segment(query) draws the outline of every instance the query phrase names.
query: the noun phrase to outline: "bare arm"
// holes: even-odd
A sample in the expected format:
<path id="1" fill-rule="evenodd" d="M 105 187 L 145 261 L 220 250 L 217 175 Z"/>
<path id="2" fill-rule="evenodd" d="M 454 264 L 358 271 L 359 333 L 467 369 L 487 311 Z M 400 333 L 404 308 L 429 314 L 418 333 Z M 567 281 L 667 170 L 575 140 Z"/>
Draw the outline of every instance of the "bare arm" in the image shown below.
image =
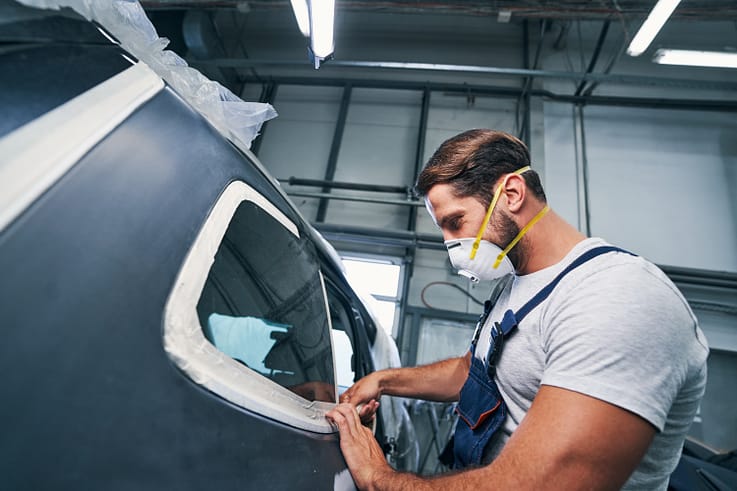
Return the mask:
<path id="1" fill-rule="evenodd" d="M 566 490 L 589 489 L 620 489 L 637 466 L 651 442 L 656 430 L 650 423 L 631 412 L 594 398 L 569 390 L 543 385 L 526 416 L 496 460 L 488 466 L 430 479 L 393 471 L 386 462 L 379 448 L 378 457 L 372 456 L 378 446 L 370 431 L 361 429 L 357 413 L 351 406 L 340 405 L 327 416 L 337 423 L 341 435 L 341 449 L 359 489 L 384 490 L 428 490 L 441 489 L 445 491 L 476 488 L 481 489 L 554 489 Z"/>
<path id="2" fill-rule="evenodd" d="M 341 402 L 347 402 L 354 406 L 368 402 L 373 399 L 377 399 L 382 395 L 390 395 L 438 401 L 453 401 L 458 400 L 460 391 L 468 375 L 470 364 L 470 351 L 462 357 L 453 358 L 422 366 L 414 367 L 407 367 L 383 370 L 372 373 L 363 378 L 343 393 L 341 397 Z"/>
<path id="3" fill-rule="evenodd" d="M 469 351 L 464 357 L 453 358 L 418 367 L 407 367 L 377 371 L 365 376 L 344 392 L 340 398 L 340 402 L 349 403 L 355 408 L 361 405 L 359 416 L 365 423 L 373 418 L 379 404 L 378 400 L 383 394 L 437 401 L 453 401 L 458 400 L 461 389 L 468 375 L 471 360 Z"/>

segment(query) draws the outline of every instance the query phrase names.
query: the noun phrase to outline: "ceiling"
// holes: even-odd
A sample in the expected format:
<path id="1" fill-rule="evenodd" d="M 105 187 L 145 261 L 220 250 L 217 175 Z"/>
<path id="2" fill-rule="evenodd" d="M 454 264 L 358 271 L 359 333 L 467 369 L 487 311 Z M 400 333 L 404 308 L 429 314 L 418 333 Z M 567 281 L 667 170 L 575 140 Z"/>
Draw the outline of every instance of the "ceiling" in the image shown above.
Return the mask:
<path id="1" fill-rule="evenodd" d="M 621 16 L 644 16 L 651 10 L 654 4 L 653 0 L 603 0 L 597 1 L 573 0 L 481 1 L 448 0 L 436 1 L 336 0 L 336 8 L 345 11 L 377 11 L 391 13 L 420 13 L 454 14 L 476 16 L 497 16 L 501 13 L 508 12 L 516 19 L 563 19 L 567 20 L 586 19 L 612 19 Z M 144 0 L 140 2 L 147 8 L 213 8 L 236 8 L 242 11 L 259 10 L 290 9 L 290 2 L 286 0 Z M 731 0 L 684 0 L 673 13 L 673 18 L 698 20 L 703 19 L 737 19 L 737 3 Z"/>
<path id="2" fill-rule="evenodd" d="M 172 49 L 184 55 L 189 63 L 237 91 L 243 83 L 273 79 L 283 84 L 290 77 L 348 80 L 423 81 L 472 85 L 521 86 L 529 75 L 546 82 L 545 89 L 568 96 L 581 95 L 581 77 L 586 77 L 594 94 L 614 96 L 663 97 L 660 87 L 673 86 L 688 90 L 687 98 L 708 99 L 716 105 L 725 98 L 737 104 L 737 70 L 668 67 L 651 63 L 656 47 L 737 51 L 737 3 L 733 0 L 683 0 L 646 54 L 634 59 L 623 52 L 653 6 L 656 0 L 634 0 L 420 1 L 336 0 L 335 58 L 316 71 L 306 57 L 307 43 L 298 31 L 289 0 L 141 0 L 160 33 L 172 40 Z M 434 65 L 423 69 L 420 64 Z"/>

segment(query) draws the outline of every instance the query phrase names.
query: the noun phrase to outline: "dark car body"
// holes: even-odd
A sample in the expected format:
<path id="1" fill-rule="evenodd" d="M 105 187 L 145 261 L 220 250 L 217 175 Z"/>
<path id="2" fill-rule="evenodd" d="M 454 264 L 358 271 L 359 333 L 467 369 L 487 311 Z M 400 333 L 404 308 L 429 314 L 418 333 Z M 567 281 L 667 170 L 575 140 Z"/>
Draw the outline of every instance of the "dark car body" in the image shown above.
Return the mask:
<path id="1" fill-rule="evenodd" d="M 337 355 L 328 330 L 345 332 L 350 342 L 351 379 L 357 379 L 375 369 L 375 347 L 388 339 L 348 284 L 334 252 L 304 220 L 250 152 L 233 144 L 167 85 L 87 22 L 67 15 L 8 21 L 0 27 L 0 204 L 0 371 L 3 380 L 0 410 L 0 489 L 353 489 L 353 484 L 340 451 L 337 432 L 324 420 L 324 411 L 334 402 L 337 389 L 323 397 L 300 388 L 318 380 L 323 388 L 337 385 L 333 361 Z M 285 326 L 270 330 L 261 373 L 240 359 L 222 353 L 205 328 L 185 333 L 200 339 L 220 365 L 197 368 L 171 330 L 186 317 L 206 324 L 215 312 L 239 320 L 241 305 L 227 305 L 231 296 L 218 289 L 223 288 L 260 290 L 254 303 L 266 305 L 248 314 L 264 320 L 260 325 Z M 215 272 L 226 247 L 220 242 L 238 238 L 235 212 L 246 209 L 243 224 L 258 232 L 273 227 L 275 235 L 256 241 L 250 231 L 232 255 L 250 255 L 252 245 L 261 259 L 239 259 L 240 266 L 254 268 L 246 286 L 245 274 Z M 228 192 L 236 188 L 247 194 L 222 216 L 218 240 L 205 233 Z M 314 346 L 299 338 L 304 316 L 294 308 L 309 303 L 314 306 L 310 320 L 320 337 Z M 192 276 L 201 283 L 195 293 L 177 305 L 177 292 L 190 286 Z M 379 417 L 376 434 L 380 442 L 388 441 L 387 419 Z M 197 259 L 198 244 L 208 243 L 219 255 Z M 301 273 L 309 280 L 290 291 L 290 278 Z M 135 84 L 144 84 L 136 97 L 120 102 Z"/>

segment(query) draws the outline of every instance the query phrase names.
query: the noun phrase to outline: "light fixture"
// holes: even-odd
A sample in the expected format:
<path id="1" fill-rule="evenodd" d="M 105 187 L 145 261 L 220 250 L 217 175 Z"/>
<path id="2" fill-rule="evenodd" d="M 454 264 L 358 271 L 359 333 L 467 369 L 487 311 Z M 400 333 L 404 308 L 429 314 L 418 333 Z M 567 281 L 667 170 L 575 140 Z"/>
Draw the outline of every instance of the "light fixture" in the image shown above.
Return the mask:
<path id="1" fill-rule="evenodd" d="M 626 52 L 631 56 L 640 56 L 649 46 L 662 27 L 680 2 L 680 0 L 659 0 L 648 16 L 631 42 Z"/>
<path id="2" fill-rule="evenodd" d="M 290 0 L 300 30 L 304 36 L 310 38 L 310 45 L 308 51 L 310 59 L 314 64 L 315 70 L 319 68 L 322 62 L 331 58 L 334 50 L 334 18 L 335 0 Z"/>
<path id="3" fill-rule="evenodd" d="M 309 37 L 310 33 L 309 12 L 307 0 L 291 0 L 291 5 L 297 21 L 299 29 L 305 37 Z"/>
<path id="4" fill-rule="evenodd" d="M 653 58 L 653 62 L 661 64 L 725 68 L 737 68 L 737 53 L 733 52 L 700 51 L 694 50 L 662 49 L 658 49 Z"/>

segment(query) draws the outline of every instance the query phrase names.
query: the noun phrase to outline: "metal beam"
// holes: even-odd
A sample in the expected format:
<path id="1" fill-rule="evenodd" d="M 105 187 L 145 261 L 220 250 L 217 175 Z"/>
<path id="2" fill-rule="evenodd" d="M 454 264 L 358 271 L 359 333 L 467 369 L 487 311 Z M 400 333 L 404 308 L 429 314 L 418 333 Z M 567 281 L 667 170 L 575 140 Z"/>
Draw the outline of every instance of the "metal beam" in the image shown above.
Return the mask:
<path id="1" fill-rule="evenodd" d="M 518 136 L 529 148 L 529 143 L 526 125 L 525 121 L 529 121 L 528 117 L 530 105 L 530 96 L 528 90 L 528 84 L 531 79 L 529 76 L 522 79 L 522 92 L 517 102 L 517 121 Z M 523 66 L 526 70 L 530 68 L 529 43 L 529 24 L 527 19 L 523 20 L 522 39 L 522 52 Z M 519 124 L 519 113 L 523 112 L 522 124 Z"/>
<path id="2" fill-rule="evenodd" d="M 578 218 L 578 229 L 588 237 L 591 237 L 589 197 L 588 180 L 588 167 L 585 136 L 583 106 L 579 104 L 573 107 L 574 141 L 576 152 L 577 184 Z"/>
<path id="3" fill-rule="evenodd" d="M 273 81 L 266 82 L 266 84 L 259 100 L 259 102 L 264 103 L 273 104 L 278 90 L 278 84 Z M 266 131 L 269 121 L 265 121 L 261 126 L 259 133 L 251 146 L 251 151 L 258 156 L 263 137 Z"/>
<path id="4" fill-rule="evenodd" d="M 378 69 L 429 72 L 443 72 L 468 73 L 507 77 L 534 77 L 615 84 L 620 85 L 632 85 L 657 87 L 695 88 L 721 90 L 737 90 L 737 82 L 710 81 L 630 75 L 605 74 L 555 71 L 533 69 L 444 64 L 398 62 L 342 61 L 333 59 L 330 63 L 331 67 Z M 311 66 L 303 61 L 275 60 L 258 60 L 234 58 L 220 58 L 218 59 L 192 59 L 187 61 L 192 64 L 239 68 L 258 66 L 277 66 L 290 67 L 299 66 L 304 67 Z"/>
<path id="5" fill-rule="evenodd" d="M 415 156 L 415 162 L 412 183 L 416 182 L 424 164 L 424 150 L 425 146 L 431 94 L 430 89 L 426 87 L 423 91 L 420 118 L 418 128 L 418 133 Z M 417 215 L 416 209 L 412 209 L 410 212 L 407 230 L 413 231 L 416 229 Z"/>
<path id="6" fill-rule="evenodd" d="M 602 48 L 608 32 L 610 26 L 610 22 L 608 19 L 604 24 L 601 31 L 591 59 L 587 68 L 586 73 L 589 74 L 593 72 L 594 67 L 598 60 Z M 586 84 L 586 80 L 582 80 L 579 84 L 574 94 L 576 96 L 580 96 Z"/>
<path id="7" fill-rule="evenodd" d="M 342 195 L 338 195 L 330 193 L 317 193 L 293 191 L 286 191 L 289 196 L 314 198 L 318 198 L 325 201 L 333 199 L 336 200 L 360 202 L 404 206 L 409 206 L 415 208 L 424 206 L 423 201 L 409 201 L 385 199 Z"/>
<path id="8" fill-rule="evenodd" d="M 348 112 L 352 91 L 352 86 L 349 82 L 344 88 L 341 104 L 329 155 L 325 176 L 325 181 L 332 181 L 334 177 L 337 166 L 337 162 Z M 327 210 L 328 200 L 323 198 L 319 204 L 316 219 L 317 222 L 324 222 Z M 330 193 L 330 188 L 323 186 L 323 193 Z"/>
<path id="9" fill-rule="evenodd" d="M 394 247 L 417 247 L 436 250 L 446 250 L 442 237 L 441 235 L 421 234 L 404 230 L 391 230 L 360 227 L 322 223 L 314 223 L 313 226 L 328 239 L 333 239 L 346 242 L 359 242 L 365 244 L 373 244 Z"/>
<path id="10" fill-rule="evenodd" d="M 410 189 L 406 186 L 396 186 L 356 183 L 321 180 L 306 179 L 293 177 L 286 179 L 277 179 L 282 183 L 286 183 L 290 185 L 295 185 L 311 187 L 318 187 L 353 190 L 387 193 L 397 193 L 407 194 Z"/>
<path id="11" fill-rule="evenodd" d="M 280 77 L 271 77 L 281 85 L 332 86 L 342 86 L 349 84 L 355 87 L 406 90 L 422 90 L 426 88 L 432 91 L 460 94 L 464 97 L 468 95 L 519 98 L 522 92 L 519 87 L 502 87 L 498 86 L 458 83 L 441 83 L 370 79 L 309 77 Z M 603 96 L 585 95 L 578 96 L 557 94 L 546 90 L 537 89 L 529 91 L 531 96 L 559 102 L 577 104 L 628 107 L 638 107 L 662 109 L 697 110 L 724 112 L 737 112 L 737 100 L 732 101 L 700 99 L 677 99 L 642 97 Z M 260 83 L 263 81 L 253 78 L 246 78 L 246 82 L 255 82 Z"/>
<path id="12" fill-rule="evenodd" d="M 544 0 L 528 0 L 524 2 L 509 0 L 496 1 L 448 0 L 421 3 L 416 0 L 405 0 L 388 2 L 379 0 L 338 0 L 337 5 L 341 12 L 357 12 L 378 11 L 397 14 L 426 14 L 463 16 L 468 15 L 496 18 L 501 11 L 509 11 L 514 19 L 537 19 L 546 18 L 560 20 L 585 20 L 618 19 L 625 17 L 643 18 L 652 8 L 652 1 L 642 0 L 629 0 L 619 4 L 615 2 L 565 1 L 554 3 Z M 673 13 L 672 18 L 688 20 L 710 19 L 715 20 L 727 20 L 737 15 L 737 11 L 731 2 L 717 1 L 688 2 Z M 148 10 L 213 9 L 241 9 L 245 0 L 141 0 L 141 4 Z M 252 0 L 247 2 L 248 8 L 257 11 L 277 11 L 289 9 L 289 2 L 282 0 Z"/>

